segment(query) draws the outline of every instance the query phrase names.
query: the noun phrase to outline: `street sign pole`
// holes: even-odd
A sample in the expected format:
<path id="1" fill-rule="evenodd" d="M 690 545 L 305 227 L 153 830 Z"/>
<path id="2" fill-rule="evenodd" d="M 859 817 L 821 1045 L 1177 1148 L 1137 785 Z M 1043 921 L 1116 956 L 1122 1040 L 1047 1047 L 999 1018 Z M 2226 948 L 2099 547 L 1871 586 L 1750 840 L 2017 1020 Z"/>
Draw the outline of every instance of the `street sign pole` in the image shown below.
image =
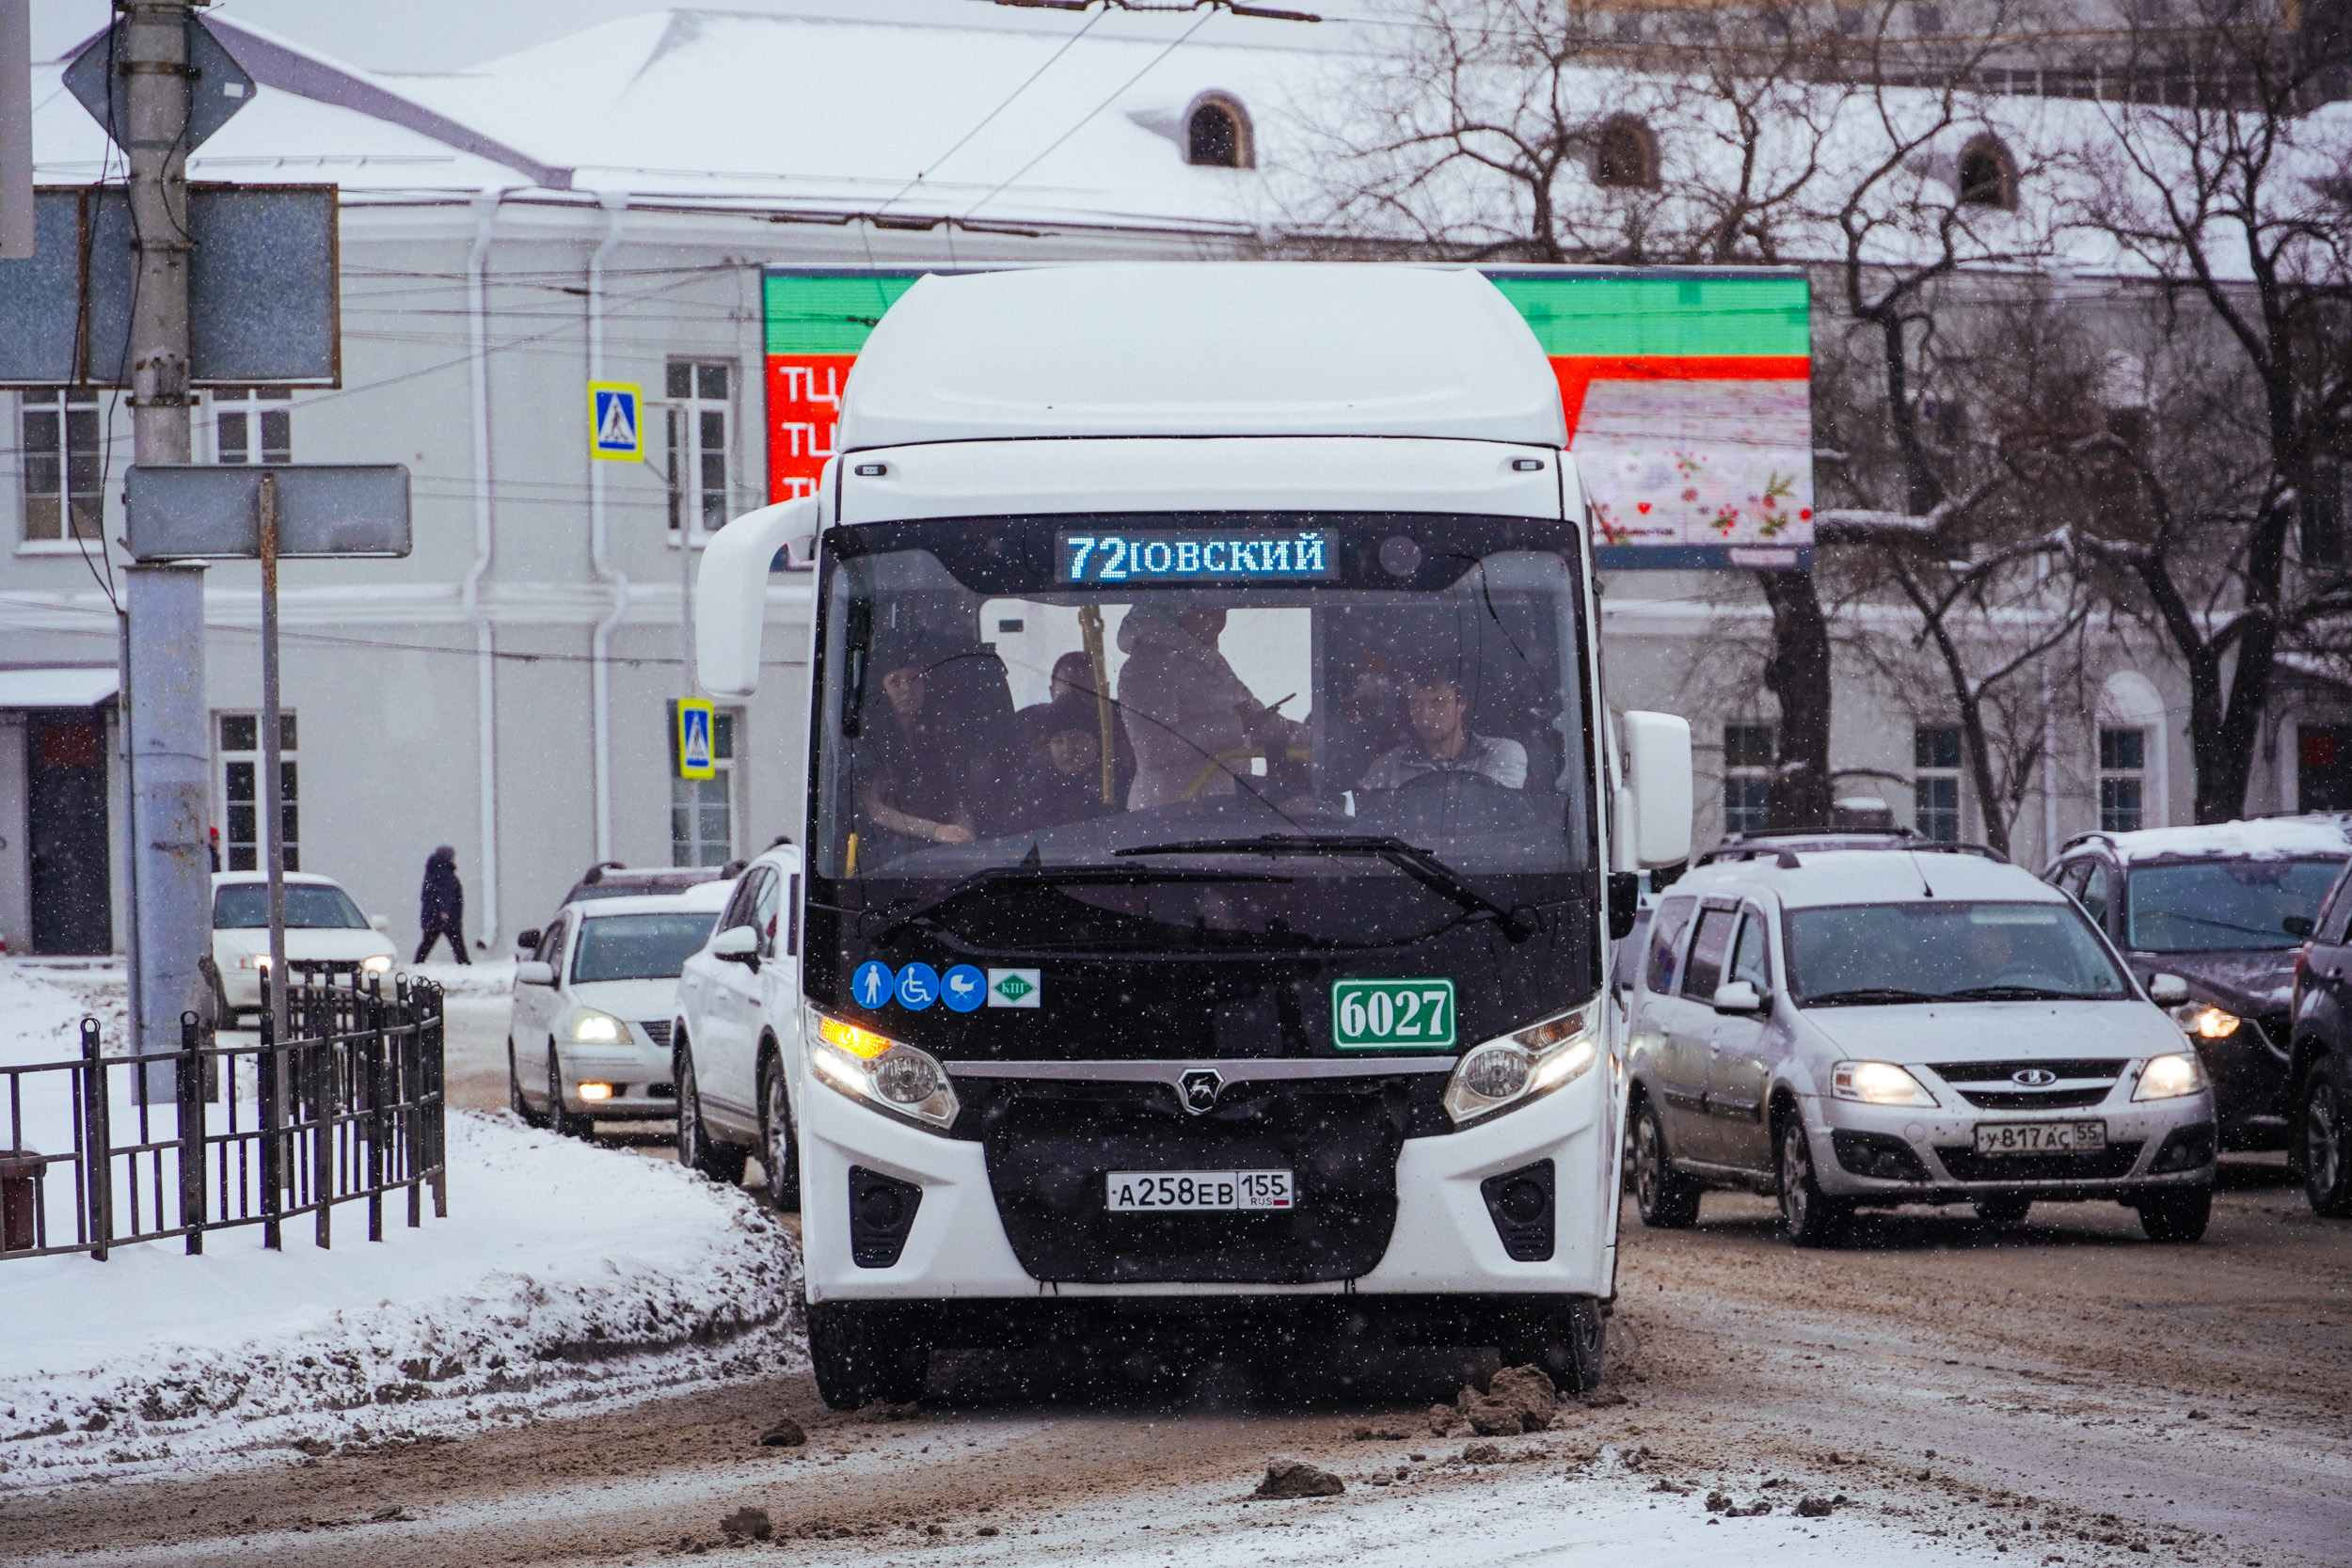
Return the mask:
<path id="1" fill-rule="evenodd" d="M 149 1053 L 179 1049 L 181 1013 L 203 1008 L 206 989 L 197 963 L 210 945 L 210 896 L 203 764 L 206 718 L 200 572 L 170 567 L 141 584 L 135 567 L 123 622 L 133 685 L 125 693 L 132 820 L 132 863 L 126 868 L 137 958 L 133 986 L 134 1049 Z M 129 156 L 135 283 L 125 368 L 131 387 L 135 463 L 187 463 L 190 454 L 189 357 L 190 217 L 184 168 L 190 108 L 189 0 L 119 0 L 107 91 L 120 114 L 109 125 Z"/>
<path id="2" fill-rule="evenodd" d="M 29 0 L 0 0 L 0 260 L 27 260 L 35 255 L 34 166 L 31 144 L 31 65 Z"/>
<path id="3" fill-rule="evenodd" d="M 262 589 L 262 790 L 269 918 L 267 999 L 275 1038 L 281 1042 L 289 1038 L 286 988 L 282 752 L 278 622 L 278 524 L 276 475 L 263 473 L 258 483 L 257 515 Z"/>

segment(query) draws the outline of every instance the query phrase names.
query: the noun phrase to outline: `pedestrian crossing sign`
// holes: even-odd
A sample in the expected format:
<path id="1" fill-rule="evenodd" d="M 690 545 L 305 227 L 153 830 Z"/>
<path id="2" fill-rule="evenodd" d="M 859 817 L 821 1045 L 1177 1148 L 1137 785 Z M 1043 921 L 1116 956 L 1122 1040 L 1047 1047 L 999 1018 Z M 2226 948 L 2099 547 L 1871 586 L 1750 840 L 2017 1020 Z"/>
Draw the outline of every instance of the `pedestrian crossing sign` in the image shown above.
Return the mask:
<path id="1" fill-rule="evenodd" d="M 591 396 L 591 456 L 598 460 L 637 461 L 643 457 L 642 411 L 642 388 L 634 384 L 593 382 L 588 385 Z"/>
<path id="2" fill-rule="evenodd" d="M 713 738 L 714 705 L 707 700 L 685 699 L 677 702 L 675 747 L 679 778 L 687 780 L 708 780 L 716 776 Z"/>

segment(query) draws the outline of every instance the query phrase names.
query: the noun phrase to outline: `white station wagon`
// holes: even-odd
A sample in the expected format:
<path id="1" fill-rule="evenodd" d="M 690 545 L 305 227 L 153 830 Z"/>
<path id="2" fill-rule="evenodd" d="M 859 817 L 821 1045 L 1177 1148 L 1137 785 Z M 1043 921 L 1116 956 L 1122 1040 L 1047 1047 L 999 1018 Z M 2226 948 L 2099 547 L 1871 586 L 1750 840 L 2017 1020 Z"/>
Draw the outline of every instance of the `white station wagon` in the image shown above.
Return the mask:
<path id="1" fill-rule="evenodd" d="M 2016 1225 L 2037 1200 L 2111 1199 L 2135 1209 L 2152 1240 L 2195 1241 L 2207 1226 L 2216 1157 L 2215 1104 L 2203 1071 L 2178 1027 L 2156 1005 L 2185 995 L 2177 977 L 2160 974 L 2145 991 L 2073 899 L 1979 847 L 1931 844 L 1901 833 L 1746 836 L 1709 853 L 1659 901 L 1626 999 L 1631 1013 L 1629 1140 L 1636 1199 L 1645 1224 L 1675 1228 L 1695 1224 L 1704 1189 L 1742 1187 L 1778 1196 L 1788 1237 L 1802 1246 L 1833 1242 L 1857 1206 L 1970 1202 L 1987 1224 Z"/>

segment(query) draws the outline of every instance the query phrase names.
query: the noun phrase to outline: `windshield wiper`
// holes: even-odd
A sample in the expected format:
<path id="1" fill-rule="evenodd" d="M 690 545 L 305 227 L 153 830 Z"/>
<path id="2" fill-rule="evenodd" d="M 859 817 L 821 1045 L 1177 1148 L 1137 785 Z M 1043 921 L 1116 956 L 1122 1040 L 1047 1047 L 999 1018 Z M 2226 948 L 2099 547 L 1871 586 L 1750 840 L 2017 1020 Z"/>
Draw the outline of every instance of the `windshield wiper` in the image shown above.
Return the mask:
<path id="1" fill-rule="evenodd" d="M 986 868 L 970 874 L 933 897 L 908 902 L 880 912 L 886 918 L 866 940 L 877 943 L 949 903 L 974 892 L 1009 883 L 1045 886 L 1083 885 L 1133 886 L 1170 883 L 1288 883 L 1291 878 L 1265 873 L 1168 869 L 1144 866 L 1073 865 L 1061 867 L 1025 864 Z"/>
<path id="2" fill-rule="evenodd" d="M 2042 987 L 2013 984 L 1997 984 L 1962 989 L 1946 994 L 1947 999 L 1969 1000 L 2080 1000 L 2092 999 L 2082 993 L 2066 991 Z"/>
<path id="3" fill-rule="evenodd" d="M 1428 851 L 1391 836 L 1335 834 L 1271 834 L 1249 838 L 1212 839 L 1128 847 L 1114 851 L 1115 858 L 1186 854 L 1355 855 L 1379 857 L 1424 887 L 1454 903 L 1471 915 L 1493 919 L 1506 937 L 1516 943 L 1542 928 L 1533 910 L 1506 908 L 1482 892 L 1458 872 Z"/>
<path id="4" fill-rule="evenodd" d="M 1933 994 L 1898 988 L 1882 987 L 1851 989 L 1803 997 L 1799 1005 L 1803 1006 L 1862 1006 L 1935 1002 L 1944 998 Z"/>

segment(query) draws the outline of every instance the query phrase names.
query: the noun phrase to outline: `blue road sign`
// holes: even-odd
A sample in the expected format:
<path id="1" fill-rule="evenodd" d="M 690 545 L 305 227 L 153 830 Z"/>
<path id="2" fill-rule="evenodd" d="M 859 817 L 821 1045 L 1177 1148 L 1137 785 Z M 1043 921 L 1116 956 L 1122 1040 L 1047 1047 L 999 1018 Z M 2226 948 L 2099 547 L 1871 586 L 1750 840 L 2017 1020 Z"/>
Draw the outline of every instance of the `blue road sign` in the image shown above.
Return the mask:
<path id="1" fill-rule="evenodd" d="M 870 1009 L 877 1009 L 887 1004 L 894 992 L 897 983 L 891 967 L 878 961 L 870 960 L 859 966 L 852 978 L 852 994 L 861 1006 Z"/>
<path id="2" fill-rule="evenodd" d="M 926 1009 L 938 1000 L 940 990 L 940 979 L 936 971 L 928 964 L 917 962 L 903 966 L 897 975 L 897 997 L 900 1005 L 917 1012 Z"/>
<path id="3" fill-rule="evenodd" d="M 591 394 L 591 455 L 598 460 L 637 461 L 642 457 L 642 388 L 632 384 L 592 382 L 589 387 Z"/>
<path id="4" fill-rule="evenodd" d="M 948 969 L 943 979 L 942 999 L 950 1009 L 960 1012 L 975 1010 L 981 1006 L 987 994 L 986 975 L 977 967 L 967 964 L 960 964 Z"/>

